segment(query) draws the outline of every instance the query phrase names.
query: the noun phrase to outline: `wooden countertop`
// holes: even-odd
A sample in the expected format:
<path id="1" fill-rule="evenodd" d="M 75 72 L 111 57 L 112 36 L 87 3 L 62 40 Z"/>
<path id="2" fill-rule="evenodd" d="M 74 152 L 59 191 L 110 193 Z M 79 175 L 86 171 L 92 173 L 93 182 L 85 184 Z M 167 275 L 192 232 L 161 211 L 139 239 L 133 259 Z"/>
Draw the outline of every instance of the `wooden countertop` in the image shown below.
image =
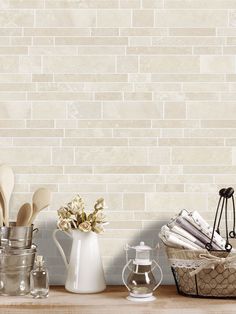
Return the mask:
<path id="1" fill-rule="evenodd" d="M 203 299 L 186 297 L 178 295 L 174 286 L 161 286 L 156 292 L 156 300 L 149 303 L 136 303 L 126 300 L 127 292 L 125 288 L 120 286 L 110 286 L 103 293 L 97 294 L 80 295 L 67 292 L 63 287 L 54 286 L 50 288 L 50 296 L 46 299 L 34 300 L 31 296 L 19 297 L 0 297 L 0 314 L 7 314 L 13 313 L 22 314 L 31 314 L 29 313 L 46 314 L 56 313 L 65 314 L 111 314 L 147 314 L 151 313 L 162 314 L 191 314 L 222 314 L 230 314 L 236 313 L 236 300 Z"/>

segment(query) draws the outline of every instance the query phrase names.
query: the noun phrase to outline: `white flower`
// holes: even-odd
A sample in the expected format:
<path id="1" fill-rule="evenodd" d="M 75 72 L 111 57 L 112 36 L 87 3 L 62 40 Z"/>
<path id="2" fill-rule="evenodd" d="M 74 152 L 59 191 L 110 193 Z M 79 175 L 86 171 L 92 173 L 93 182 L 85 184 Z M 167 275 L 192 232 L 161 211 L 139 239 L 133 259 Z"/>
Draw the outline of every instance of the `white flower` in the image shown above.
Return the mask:
<path id="1" fill-rule="evenodd" d="M 82 199 L 80 195 L 76 195 L 72 200 L 69 204 L 68 202 L 68 206 L 70 210 L 73 214 L 80 214 L 84 212 L 84 208 L 85 208 L 83 199 Z"/>
<path id="2" fill-rule="evenodd" d="M 70 221 L 71 223 L 70 219 L 59 219 L 59 220 L 57 224 L 58 228 L 63 231 L 67 231 L 67 230 L 71 229 L 71 225 Z"/>
<path id="3" fill-rule="evenodd" d="M 95 210 L 101 210 L 105 208 L 105 202 L 103 198 L 99 198 L 96 202 L 94 206 Z"/>
<path id="4" fill-rule="evenodd" d="M 70 217 L 71 215 L 71 214 L 66 207 L 62 207 L 58 210 L 58 214 L 60 218 L 65 219 Z"/>
<path id="5" fill-rule="evenodd" d="M 100 225 L 96 224 L 96 226 L 94 226 L 93 230 L 94 232 L 99 234 L 104 232 L 104 229 L 102 225 Z"/>
<path id="6" fill-rule="evenodd" d="M 106 217 L 102 212 L 98 212 L 96 215 L 96 221 L 99 222 L 103 222 Z"/>
<path id="7" fill-rule="evenodd" d="M 84 232 L 88 232 L 91 231 L 91 226 L 89 222 L 87 221 L 83 221 L 85 222 L 80 223 L 79 227 L 79 231 L 80 230 Z"/>

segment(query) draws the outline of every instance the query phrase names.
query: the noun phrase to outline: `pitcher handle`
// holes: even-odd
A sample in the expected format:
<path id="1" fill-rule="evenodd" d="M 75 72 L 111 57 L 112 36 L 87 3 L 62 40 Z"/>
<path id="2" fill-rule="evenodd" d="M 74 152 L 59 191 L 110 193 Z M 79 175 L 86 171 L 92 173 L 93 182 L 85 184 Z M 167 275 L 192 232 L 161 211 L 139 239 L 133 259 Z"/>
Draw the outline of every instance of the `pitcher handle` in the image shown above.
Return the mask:
<path id="1" fill-rule="evenodd" d="M 61 245 L 57 239 L 56 237 L 56 233 L 59 231 L 61 231 L 63 230 L 57 229 L 55 230 L 54 230 L 53 234 L 53 238 L 56 245 L 61 255 L 65 265 L 68 270 L 68 264 L 69 264 L 66 257 L 63 249 Z M 70 234 L 70 233 L 64 231 L 62 232 L 64 233 L 71 238 L 73 237 Z"/>

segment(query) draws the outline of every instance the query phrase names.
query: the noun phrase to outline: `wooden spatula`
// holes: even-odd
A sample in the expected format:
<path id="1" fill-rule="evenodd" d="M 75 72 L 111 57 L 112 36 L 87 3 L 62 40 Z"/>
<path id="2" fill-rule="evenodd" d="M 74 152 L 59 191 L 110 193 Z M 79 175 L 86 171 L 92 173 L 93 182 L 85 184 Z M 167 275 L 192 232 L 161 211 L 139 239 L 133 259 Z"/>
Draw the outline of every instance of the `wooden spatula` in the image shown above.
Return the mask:
<path id="1" fill-rule="evenodd" d="M 20 208 L 18 212 L 16 222 L 16 226 L 27 226 L 32 215 L 32 208 L 30 204 L 28 203 L 24 203 Z"/>
<path id="2" fill-rule="evenodd" d="M 29 222 L 29 225 L 33 223 L 38 213 L 45 208 L 49 206 L 51 198 L 51 193 L 48 189 L 44 188 L 39 188 L 41 189 L 36 190 L 33 196 L 32 202 L 33 212 Z"/>

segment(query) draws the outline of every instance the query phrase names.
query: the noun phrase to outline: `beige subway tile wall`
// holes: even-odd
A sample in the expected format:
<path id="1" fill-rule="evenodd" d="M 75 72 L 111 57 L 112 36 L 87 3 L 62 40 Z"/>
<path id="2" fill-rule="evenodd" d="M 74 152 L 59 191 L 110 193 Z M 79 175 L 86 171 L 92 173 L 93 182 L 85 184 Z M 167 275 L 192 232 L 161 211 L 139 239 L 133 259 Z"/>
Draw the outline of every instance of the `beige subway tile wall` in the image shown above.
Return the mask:
<path id="1" fill-rule="evenodd" d="M 52 240 L 52 230 L 56 228 L 57 208 L 69 201 L 77 193 L 82 194 L 90 210 L 97 197 L 104 197 L 108 205 L 107 214 L 110 223 L 101 239 L 101 246 L 107 282 L 111 284 L 121 283 L 121 270 L 124 264 L 123 245 L 128 242 L 134 244 L 142 239 L 150 245 L 157 244 L 160 227 L 172 216 L 183 208 L 198 211 L 212 224 L 218 191 L 222 187 L 236 184 L 236 56 L 236 1 L 225 0 L 11 0 L 0 0 L 0 160 L 11 165 L 15 170 L 16 184 L 11 203 L 11 219 L 15 217 L 20 204 L 31 200 L 33 191 L 42 185 L 51 189 L 53 195 L 51 207 L 39 215 L 36 224 L 40 230 L 35 240 L 49 267 L 51 284 L 63 284 L 66 269 Z M 164 283 L 173 282 L 162 250 L 159 257 L 164 271 Z M 61 240 L 69 252 L 69 240 L 62 236 Z"/>

